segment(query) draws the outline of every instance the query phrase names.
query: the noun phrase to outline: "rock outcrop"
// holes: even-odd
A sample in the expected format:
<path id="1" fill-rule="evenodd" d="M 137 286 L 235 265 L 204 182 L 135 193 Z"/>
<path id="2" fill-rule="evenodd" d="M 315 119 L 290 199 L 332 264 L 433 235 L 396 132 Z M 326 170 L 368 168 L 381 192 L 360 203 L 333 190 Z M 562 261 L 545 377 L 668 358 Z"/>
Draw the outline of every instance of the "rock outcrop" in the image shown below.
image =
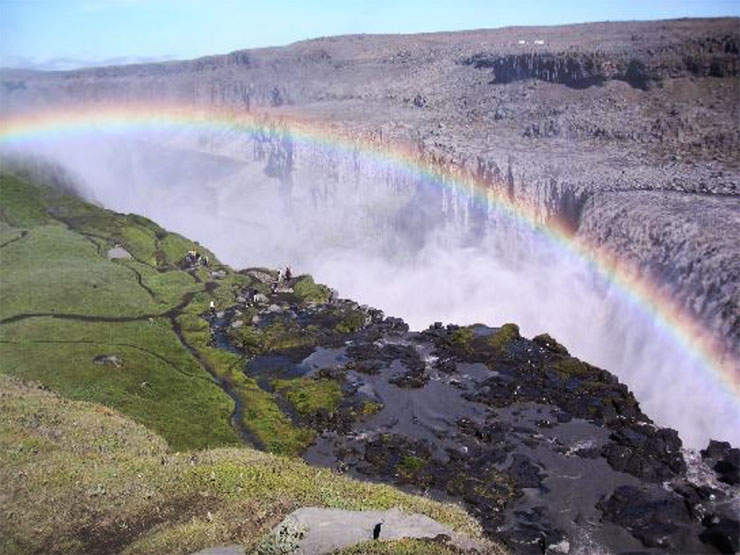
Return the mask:
<path id="1" fill-rule="evenodd" d="M 531 340 L 522 337 L 516 324 L 506 324 L 499 328 L 434 324 L 422 332 L 411 332 L 401 320 L 385 317 L 382 312 L 325 294 L 311 303 L 297 302 L 295 291 L 303 288 L 292 282 L 253 304 L 245 292 L 235 306 L 210 319 L 214 344 L 245 357 L 244 372 L 282 400 L 281 408 L 299 425 L 315 430 L 316 440 L 303 454 L 307 462 L 356 476 L 395 484 L 436 497 L 461 501 L 492 538 L 503 540 L 514 553 L 565 553 L 586 550 L 712 553 L 714 548 L 729 552 L 737 519 L 731 514 L 737 495 L 737 450 L 723 442 L 712 442 L 701 457 L 687 457 L 676 431 L 658 427 L 644 414 L 631 392 L 608 372 L 574 358 L 553 338 L 544 334 Z M 254 315 L 251 325 L 232 325 L 246 313 Z M 367 519 L 360 532 L 369 537 L 374 520 Z M 301 535 L 296 544 L 310 541 Z"/>
<path id="2" fill-rule="evenodd" d="M 373 540 L 388 541 L 410 538 L 437 540 L 442 544 L 447 543 L 468 553 L 495 553 L 492 547 L 480 541 L 474 541 L 454 532 L 449 528 L 424 515 L 414 514 L 406 514 L 396 509 L 385 511 L 352 511 L 311 507 L 304 507 L 293 512 L 282 521 L 263 542 L 262 549 L 257 553 L 288 552 L 297 555 L 322 555 Z M 271 546 L 275 546 L 274 552 L 269 550 Z M 283 548 L 283 552 L 276 549 Z"/>

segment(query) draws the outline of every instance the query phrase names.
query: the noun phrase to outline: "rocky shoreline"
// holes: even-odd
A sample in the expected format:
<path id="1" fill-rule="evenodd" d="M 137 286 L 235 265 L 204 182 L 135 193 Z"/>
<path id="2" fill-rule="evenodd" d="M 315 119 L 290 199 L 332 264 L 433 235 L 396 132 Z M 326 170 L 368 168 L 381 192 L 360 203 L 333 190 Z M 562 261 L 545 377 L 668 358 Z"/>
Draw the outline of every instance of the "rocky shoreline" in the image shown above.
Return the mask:
<path id="1" fill-rule="evenodd" d="M 312 429 L 317 436 L 303 456 L 307 462 L 373 481 L 389 483 L 439 499 L 463 502 L 492 538 L 502 539 L 514 553 L 627 552 L 735 553 L 737 547 L 740 450 L 722 442 L 713 442 L 700 453 L 685 451 L 676 431 L 655 426 L 629 390 L 608 372 L 571 357 L 566 348 L 547 335 L 523 339 L 516 325 L 460 327 L 438 323 L 421 332 L 411 332 L 403 321 L 333 295 L 304 276 L 281 284 L 266 296 L 251 290 L 241 292 L 236 305 L 209 316 L 214 345 L 244 355 L 244 372 L 280 399 L 280 407 L 297 425 Z M 275 279 L 269 272 L 246 271 L 267 285 Z"/>

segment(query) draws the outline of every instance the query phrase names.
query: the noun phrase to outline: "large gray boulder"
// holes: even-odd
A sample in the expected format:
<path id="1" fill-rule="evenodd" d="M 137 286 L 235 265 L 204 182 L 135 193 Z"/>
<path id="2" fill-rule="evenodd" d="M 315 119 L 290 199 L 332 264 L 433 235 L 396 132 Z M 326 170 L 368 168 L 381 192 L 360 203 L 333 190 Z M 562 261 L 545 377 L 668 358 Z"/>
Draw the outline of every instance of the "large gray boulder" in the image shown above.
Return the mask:
<path id="1" fill-rule="evenodd" d="M 283 549 L 282 553 L 293 553 L 297 555 L 320 555 L 372 540 L 376 526 L 380 524 L 378 541 L 400 540 L 406 538 L 434 538 L 440 535 L 448 536 L 452 544 L 463 549 L 485 553 L 491 552 L 491 547 L 452 531 L 449 527 L 421 514 L 407 514 L 396 508 L 385 511 L 354 511 L 305 507 L 297 510 L 286 517 L 263 541 L 262 550 L 272 552 L 278 546 Z"/>

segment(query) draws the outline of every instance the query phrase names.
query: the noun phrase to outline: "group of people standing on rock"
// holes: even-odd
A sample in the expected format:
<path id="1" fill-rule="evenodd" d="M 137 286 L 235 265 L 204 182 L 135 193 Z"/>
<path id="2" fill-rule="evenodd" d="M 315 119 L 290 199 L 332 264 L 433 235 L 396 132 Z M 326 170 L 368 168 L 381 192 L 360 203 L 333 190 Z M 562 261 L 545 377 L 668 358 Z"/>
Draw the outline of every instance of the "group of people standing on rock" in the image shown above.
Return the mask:
<path id="1" fill-rule="evenodd" d="M 192 269 L 196 269 L 200 266 L 207 268 L 210 266 L 210 261 L 208 256 L 204 256 L 195 250 L 189 250 L 184 260 L 186 268 Z"/>
<path id="2" fill-rule="evenodd" d="M 276 280 L 272 282 L 271 289 L 272 294 L 277 293 L 278 288 L 283 282 L 288 283 L 293 279 L 292 269 L 288 265 L 285 270 L 279 269 Z M 259 294 L 257 289 L 251 288 L 247 291 L 246 300 L 250 303 L 255 302 Z M 216 315 L 216 308 L 215 303 L 212 299 L 209 303 L 209 311 L 211 315 Z M 185 260 L 190 263 L 191 257 L 191 253 L 198 254 L 191 250 Z M 205 264 L 206 268 L 208 264 L 208 257 L 205 257 Z M 196 260 L 194 255 L 191 260 Z M 194 263 L 189 265 L 194 266 Z"/>
<path id="3" fill-rule="evenodd" d="M 278 275 L 277 279 L 278 283 L 284 280 L 288 281 L 292 279 L 292 271 L 290 267 L 288 267 L 290 266 L 286 267 L 284 271 L 282 269 L 278 270 Z"/>
<path id="4" fill-rule="evenodd" d="M 271 290 L 274 295 L 279 287 L 284 281 L 289 283 L 293 276 L 290 266 L 286 266 L 285 270 L 279 269 L 276 281 L 273 282 Z"/>

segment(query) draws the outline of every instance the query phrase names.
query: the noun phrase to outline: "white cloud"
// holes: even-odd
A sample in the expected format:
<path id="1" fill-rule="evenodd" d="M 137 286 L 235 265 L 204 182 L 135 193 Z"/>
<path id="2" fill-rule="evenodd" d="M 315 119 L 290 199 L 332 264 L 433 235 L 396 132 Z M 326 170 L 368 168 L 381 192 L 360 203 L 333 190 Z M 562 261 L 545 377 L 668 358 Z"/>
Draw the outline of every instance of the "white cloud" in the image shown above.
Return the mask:
<path id="1" fill-rule="evenodd" d="M 62 71 L 82 68 L 145 63 L 166 61 L 176 59 L 174 55 L 165 55 L 158 57 L 119 57 L 92 59 L 86 59 L 63 57 L 58 57 L 45 59 L 41 59 L 18 56 L 8 56 L 0 57 L 0 68 L 25 69 L 43 71 Z"/>

